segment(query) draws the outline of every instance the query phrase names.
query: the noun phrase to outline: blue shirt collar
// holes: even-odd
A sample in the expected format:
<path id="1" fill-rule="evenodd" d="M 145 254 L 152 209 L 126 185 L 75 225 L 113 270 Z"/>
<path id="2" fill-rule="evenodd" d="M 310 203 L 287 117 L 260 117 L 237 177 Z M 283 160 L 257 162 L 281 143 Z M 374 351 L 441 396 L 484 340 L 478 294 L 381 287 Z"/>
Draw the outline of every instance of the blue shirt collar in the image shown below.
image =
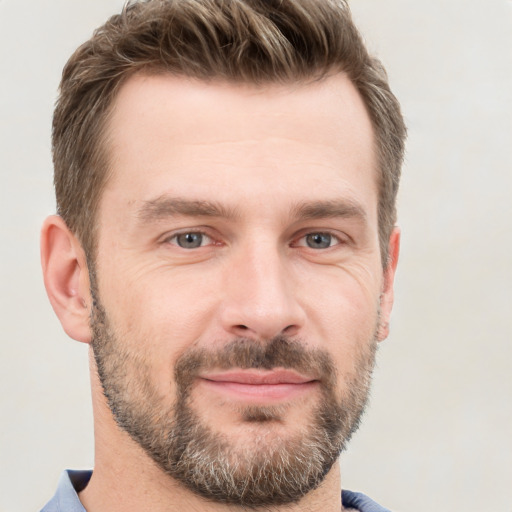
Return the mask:
<path id="1" fill-rule="evenodd" d="M 64 470 L 60 477 L 57 490 L 54 496 L 43 508 L 40 512 L 86 512 L 78 497 L 78 493 L 85 488 L 91 478 L 92 470 Z"/>
<path id="2" fill-rule="evenodd" d="M 78 497 L 78 493 L 86 487 L 92 475 L 92 470 L 64 470 L 60 477 L 58 487 L 54 496 L 43 508 L 40 512 L 86 512 Z M 353 492 L 345 490 L 342 493 L 342 498 L 343 506 L 357 509 L 361 512 L 390 512 L 389 510 L 382 507 L 362 493 Z"/>

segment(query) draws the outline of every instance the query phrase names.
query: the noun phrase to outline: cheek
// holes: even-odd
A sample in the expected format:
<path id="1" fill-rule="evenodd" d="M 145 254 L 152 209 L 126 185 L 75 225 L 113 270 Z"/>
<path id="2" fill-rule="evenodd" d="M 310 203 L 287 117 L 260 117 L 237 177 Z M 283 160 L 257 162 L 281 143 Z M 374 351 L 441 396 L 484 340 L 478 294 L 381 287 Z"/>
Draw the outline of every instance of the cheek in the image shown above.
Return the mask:
<path id="1" fill-rule="evenodd" d="M 332 355 L 341 375 L 352 372 L 358 359 L 373 340 L 376 332 L 378 317 L 380 290 L 380 283 L 376 273 L 369 271 L 367 266 L 355 266 L 331 269 L 320 279 L 318 275 L 314 281 L 315 285 L 308 287 L 308 293 L 304 295 L 304 307 L 307 312 L 311 334 L 307 335 L 313 339 L 317 336 L 322 340 L 325 347 Z"/>
<path id="2" fill-rule="evenodd" d="M 118 331 L 134 343 L 159 358 L 164 358 L 169 362 L 169 354 L 176 355 L 173 360 L 198 340 L 212 319 L 215 309 L 216 294 L 212 276 L 205 273 L 199 276 L 183 267 L 179 269 L 171 269 L 164 266 L 152 266 L 144 265 L 139 269 L 133 265 L 128 273 L 118 269 L 116 278 L 111 278 L 103 289 L 101 299 Z"/>

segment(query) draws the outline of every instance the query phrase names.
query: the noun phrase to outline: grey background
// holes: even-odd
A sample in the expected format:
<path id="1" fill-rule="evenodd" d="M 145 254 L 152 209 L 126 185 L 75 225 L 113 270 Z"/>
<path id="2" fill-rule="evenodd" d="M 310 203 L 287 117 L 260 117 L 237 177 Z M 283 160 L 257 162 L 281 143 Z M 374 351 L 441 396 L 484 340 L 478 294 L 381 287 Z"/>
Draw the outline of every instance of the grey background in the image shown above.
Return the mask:
<path id="1" fill-rule="evenodd" d="M 512 380 L 510 368 L 512 357 L 512 254 L 512 3 L 508 0 L 352 0 L 352 9 L 368 43 L 386 64 L 394 90 L 402 102 L 410 133 L 399 206 L 403 243 L 396 287 L 397 293 L 391 336 L 381 347 L 371 406 L 342 463 L 344 487 L 365 492 L 395 511 L 512 511 Z M 89 36 L 94 28 L 122 5 L 122 0 L 0 0 L 0 207 L 1 229 L 0 247 L 1 323 L 0 358 L 0 512 L 38 510 L 52 495 L 62 468 L 84 468 L 93 466 L 93 444 L 86 347 L 65 337 L 46 299 L 39 266 L 38 239 L 41 221 L 54 210 L 50 148 L 51 113 L 62 66 L 75 47 Z"/>

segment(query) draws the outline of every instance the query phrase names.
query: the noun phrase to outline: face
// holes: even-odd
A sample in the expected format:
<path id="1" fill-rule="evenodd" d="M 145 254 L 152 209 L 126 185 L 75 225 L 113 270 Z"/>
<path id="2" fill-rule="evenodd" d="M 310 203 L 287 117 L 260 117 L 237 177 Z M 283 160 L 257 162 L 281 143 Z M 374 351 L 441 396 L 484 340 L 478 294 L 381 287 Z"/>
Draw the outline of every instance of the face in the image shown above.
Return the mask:
<path id="1" fill-rule="evenodd" d="M 102 386 L 116 420 L 165 472 L 209 499 L 253 505 L 294 502 L 322 481 L 357 424 L 367 396 L 379 326 L 388 316 L 390 287 L 380 263 L 377 217 L 377 169 L 371 124 L 359 96 L 345 76 L 338 75 L 310 85 L 263 87 L 200 83 L 163 75 L 131 78 L 119 93 L 110 123 L 112 174 L 100 202 L 97 257 L 92 277 L 95 305 L 92 316 L 93 346 Z"/>

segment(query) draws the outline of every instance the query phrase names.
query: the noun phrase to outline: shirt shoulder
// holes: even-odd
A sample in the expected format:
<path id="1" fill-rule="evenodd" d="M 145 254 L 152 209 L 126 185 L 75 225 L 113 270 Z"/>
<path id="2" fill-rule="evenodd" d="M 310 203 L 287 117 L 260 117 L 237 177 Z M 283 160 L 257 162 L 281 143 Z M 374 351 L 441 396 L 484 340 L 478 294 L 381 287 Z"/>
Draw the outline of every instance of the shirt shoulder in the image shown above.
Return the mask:
<path id="1" fill-rule="evenodd" d="M 392 512 L 388 509 L 383 507 L 362 493 L 343 490 L 342 493 L 342 501 L 343 507 L 349 509 L 353 509 L 359 512 Z"/>

